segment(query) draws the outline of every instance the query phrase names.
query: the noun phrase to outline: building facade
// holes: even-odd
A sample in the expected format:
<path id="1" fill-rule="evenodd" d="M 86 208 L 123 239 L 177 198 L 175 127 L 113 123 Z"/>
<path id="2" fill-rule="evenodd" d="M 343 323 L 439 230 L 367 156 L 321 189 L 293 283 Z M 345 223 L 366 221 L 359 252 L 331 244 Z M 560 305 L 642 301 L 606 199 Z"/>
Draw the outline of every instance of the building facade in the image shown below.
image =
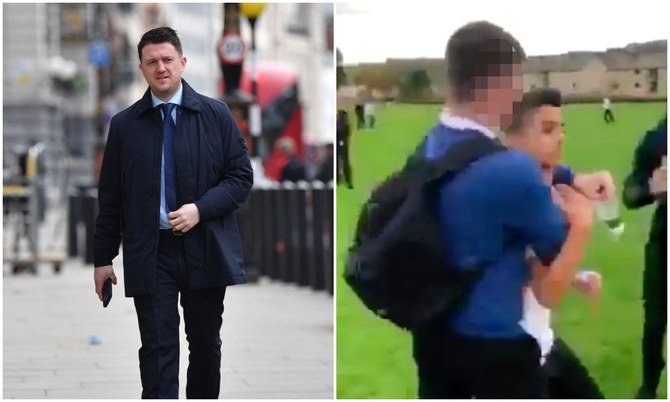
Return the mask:
<path id="1" fill-rule="evenodd" d="M 609 49 L 604 52 L 571 52 L 559 55 L 530 56 L 525 65 L 524 81 L 526 90 L 542 87 L 554 87 L 560 89 L 567 97 L 600 97 L 667 98 L 667 42 L 663 40 L 637 44 L 630 44 L 623 48 Z M 446 82 L 444 59 L 389 59 L 384 63 L 364 63 L 345 67 L 349 88 L 341 88 L 340 93 L 350 96 L 354 79 L 360 71 L 367 69 L 381 69 L 396 74 L 400 83 L 412 72 L 422 70 L 429 76 L 432 95 L 436 100 L 443 99 Z M 338 99 L 346 97 L 338 95 Z"/>

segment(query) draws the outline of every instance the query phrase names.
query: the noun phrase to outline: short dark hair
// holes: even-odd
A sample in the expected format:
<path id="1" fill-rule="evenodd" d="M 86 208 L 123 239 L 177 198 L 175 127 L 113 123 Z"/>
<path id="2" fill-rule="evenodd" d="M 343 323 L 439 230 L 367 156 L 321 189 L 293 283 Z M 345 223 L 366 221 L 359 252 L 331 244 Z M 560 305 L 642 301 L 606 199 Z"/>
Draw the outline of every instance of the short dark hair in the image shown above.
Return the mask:
<path id="1" fill-rule="evenodd" d="M 472 100 L 473 92 L 477 84 L 476 79 L 497 76 L 512 75 L 500 67 L 520 64 L 526 57 L 525 53 L 518 40 L 502 28 L 487 21 L 478 21 L 467 24 L 456 31 L 448 41 L 445 55 L 447 67 L 447 80 L 458 102 Z"/>
<path id="2" fill-rule="evenodd" d="M 560 90 L 555 88 L 538 88 L 525 93 L 524 94 L 521 102 L 514 106 L 513 120 L 507 131 L 512 134 L 519 133 L 523 125 L 524 118 L 528 112 L 532 111 L 542 106 L 551 106 L 560 107 L 562 99 Z"/>
<path id="3" fill-rule="evenodd" d="M 158 44 L 167 42 L 173 45 L 177 51 L 180 57 L 183 56 L 181 42 L 175 30 L 169 27 L 158 27 L 160 28 L 155 28 L 145 33 L 142 37 L 137 47 L 140 63 L 142 60 L 142 49 L 149 44 Z"/>

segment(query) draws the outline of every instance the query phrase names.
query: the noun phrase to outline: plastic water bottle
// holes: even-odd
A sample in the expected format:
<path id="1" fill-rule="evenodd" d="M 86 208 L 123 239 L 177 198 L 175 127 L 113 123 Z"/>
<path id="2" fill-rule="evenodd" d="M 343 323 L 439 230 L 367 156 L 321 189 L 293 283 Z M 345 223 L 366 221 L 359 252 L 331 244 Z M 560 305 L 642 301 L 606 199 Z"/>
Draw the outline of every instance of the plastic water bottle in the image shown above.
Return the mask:
<path id="1" fill-rule="evenodd" d="M 624 222 L 621 221 L 618 200 L 614 195 L 608 200 L 599 202 L 595 204 L 595 210 L 597 218 L 605 223 L 613 239 L 618 240 L 624 232 L 625 226 Z"/>

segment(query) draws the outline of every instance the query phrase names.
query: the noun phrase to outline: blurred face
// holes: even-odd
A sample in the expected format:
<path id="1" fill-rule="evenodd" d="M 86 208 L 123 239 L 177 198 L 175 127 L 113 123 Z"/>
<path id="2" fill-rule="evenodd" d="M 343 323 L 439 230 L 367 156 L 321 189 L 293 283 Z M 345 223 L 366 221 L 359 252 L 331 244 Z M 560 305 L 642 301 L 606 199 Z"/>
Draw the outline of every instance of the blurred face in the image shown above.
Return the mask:
<path id="1" fill-rule="evenodd" d="M 143 47 L 140 68 L 152 91 L 158 98 L 164 101 L 168 101 L 177 91 L 181 84 L 181 78 L 187 61 L 185 57 L 180 57 L 175 47 L 168 42 L 157 44 L 149 44 Z"/>
<path id="2" fill-rule="evenodd" d="M 534 112 L 524 121 L 523 134 L 521 138 L 523 150 L 537 159 L 540 163 L 543 169 L 551 168 L 561 163 L 563 150 L 564 128 L 562 121 L 560 107 L 550 106 L 545 106 L 540 107 Z"/>
<path id="3" fill-rule="evenodd" d="M 477 113 L 485 118 L 489 127 L 497 127 L 502 130 L 506 129 L 512 122 L 514 102 L 520 102 L 523 96 L 523 74 L 521 64 L 501 66 L 500 75 L 477 79 L 474 99 L 476 104 L 475 106 Z"/>

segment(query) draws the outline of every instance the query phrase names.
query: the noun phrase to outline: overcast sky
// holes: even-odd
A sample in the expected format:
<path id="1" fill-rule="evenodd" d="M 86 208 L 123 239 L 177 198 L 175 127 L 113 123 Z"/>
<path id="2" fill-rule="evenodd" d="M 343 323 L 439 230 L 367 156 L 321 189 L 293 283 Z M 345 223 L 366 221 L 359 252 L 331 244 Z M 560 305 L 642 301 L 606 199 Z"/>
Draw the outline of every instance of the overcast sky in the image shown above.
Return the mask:
<path id="1" fill-rule="evenodd" d="M 443 57 L 448 38 L 456 29 L 467 22 L 484 19 L 500 25 L 516 37 L 529 55 L 557 54 L 569 51 L 584 50 L 604 50 L 610 47 L 620 47 L 632 42 L 640 42 L 667 38 L 670 27 L 667 0 L 639 0 L 622 2 L 598 0 L 557 0 L 549 1 L 515 0 L 501 1 L 491 0 L 435 1 L 414 0 L 410 1 L 360 1 L 336 4 L 336 44 L 343 54 L 345 64 L 383 61 L 389 58 Z"/>

